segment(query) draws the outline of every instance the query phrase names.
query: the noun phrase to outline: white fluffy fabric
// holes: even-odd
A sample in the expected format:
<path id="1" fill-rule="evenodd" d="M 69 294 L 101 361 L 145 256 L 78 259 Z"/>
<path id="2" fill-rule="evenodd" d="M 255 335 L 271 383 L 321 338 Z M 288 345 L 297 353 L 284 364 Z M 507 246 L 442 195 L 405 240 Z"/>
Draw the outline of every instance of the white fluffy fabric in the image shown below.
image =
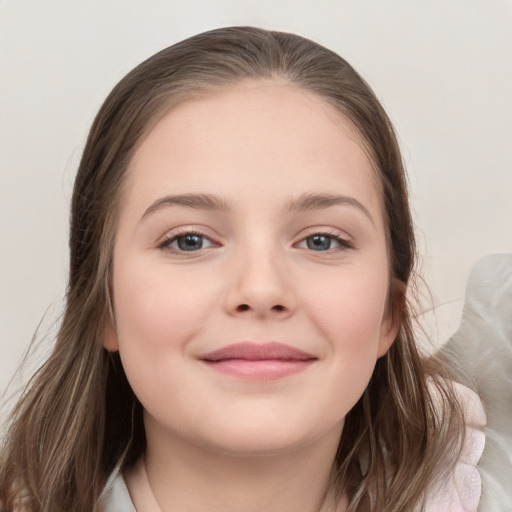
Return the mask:
<path id="1" fill-rule="evenodd" d="M 458 377 L 461 382 L 476 390 L 484 402 L 488 420 L 485 449 L 479 467 L 482 478 L 482 497 L 478 512 L 512 512 L 512 254 L 498 254 L 485 257 L 476 264 L 469 278 L 461 324 L 459 329 L 445 345 L 440 352 L 441 357 L 457 369 Z"/>

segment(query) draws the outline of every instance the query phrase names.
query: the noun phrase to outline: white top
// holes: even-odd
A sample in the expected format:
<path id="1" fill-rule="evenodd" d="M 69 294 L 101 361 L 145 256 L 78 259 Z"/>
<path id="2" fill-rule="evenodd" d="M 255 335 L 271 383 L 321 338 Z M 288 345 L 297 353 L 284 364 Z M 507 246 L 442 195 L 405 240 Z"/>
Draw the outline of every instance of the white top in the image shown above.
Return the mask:
<path id="1" fill-rule="evenodd" d="M 133 504 L 124 480 L 120 472 L 116 471 L 109 479 L 102 495 L 103 499 L 103 507 L 102 512 L 137 512 Z"/>

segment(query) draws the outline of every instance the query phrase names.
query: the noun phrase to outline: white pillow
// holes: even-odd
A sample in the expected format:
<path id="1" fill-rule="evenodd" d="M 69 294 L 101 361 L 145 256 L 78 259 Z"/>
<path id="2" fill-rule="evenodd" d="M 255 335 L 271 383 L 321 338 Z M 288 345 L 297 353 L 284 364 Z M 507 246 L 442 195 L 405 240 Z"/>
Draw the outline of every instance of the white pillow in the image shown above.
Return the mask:
<path id="1" fill-rule="evenodd" d="M 473 269 L 469 278 L 461 324 L 458 331 L 452 336 L 440 351 L 440 356 L 456 368 L 457 379 L 476 390 L 484 402 L 488 420 L 485 449 L 479 467 L 483 484 L 483 492 L 479 508 L 479 512 L 512 512 L 512 254 L 497 254 L 487 256 L 478 262 Z"/>

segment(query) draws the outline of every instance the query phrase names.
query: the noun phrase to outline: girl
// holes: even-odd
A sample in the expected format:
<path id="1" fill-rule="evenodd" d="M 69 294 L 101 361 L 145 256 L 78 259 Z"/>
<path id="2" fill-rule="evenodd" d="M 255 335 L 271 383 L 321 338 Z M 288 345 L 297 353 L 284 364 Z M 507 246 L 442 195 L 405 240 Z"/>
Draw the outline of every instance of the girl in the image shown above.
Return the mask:
<path id="1" fill-rule="evenodd" d="M 70 273 L 65 313 L 52 355 L 35 376 L 14 411 L 2 453 L 0 495 L 3 511 L 158 512 L 218 510 L 249 511 L 370 511 L 455 510 L 450 484 L 463 445 L 464 415 L 452 385 L 438 360 L 421 357 L 415 344 L 406 292 L 414 267 L 414 241 L 403 166 L 392 125 L 369 87 L 342 58 L 317 44 L 294 35 L 245 27 L 216 30 L 196 36 L 157 53 L 128 74 L 111 92 L 93 123 L 76 179 L 72 204 Z M 479 491 L 478 476 L 471 470 L 464 486 L 474 511 Z M 471 450 L 471 465 L 478 459 L 478 450 Z"/>

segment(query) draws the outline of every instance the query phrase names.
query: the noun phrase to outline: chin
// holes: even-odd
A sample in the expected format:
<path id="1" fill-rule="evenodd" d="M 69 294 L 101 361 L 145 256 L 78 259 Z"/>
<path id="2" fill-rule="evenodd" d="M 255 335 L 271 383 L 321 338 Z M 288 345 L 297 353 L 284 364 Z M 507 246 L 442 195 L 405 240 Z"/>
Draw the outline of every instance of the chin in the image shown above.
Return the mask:
<path id="1" fill-rule="evenodd" d="M 342 422 L 335 425 L 327 432 L 324 427 L 316 431 L 315 427 L 308 429 L 303 421 L 298 420 L 293 422 L 279 421 L 274 421 L 267 423 L 254 421 L 249 424 L 230 425 L 223 428 L 213 429 L 196 437 L 196 442 L 206 449 L 226 456 L 247 458 L 281 456 L 292 453 L 317 442 L 327 434 L 335 440 L 336 446 L 341 434 Z M 297 426 L 303 427 L 297 430 Z"/>

